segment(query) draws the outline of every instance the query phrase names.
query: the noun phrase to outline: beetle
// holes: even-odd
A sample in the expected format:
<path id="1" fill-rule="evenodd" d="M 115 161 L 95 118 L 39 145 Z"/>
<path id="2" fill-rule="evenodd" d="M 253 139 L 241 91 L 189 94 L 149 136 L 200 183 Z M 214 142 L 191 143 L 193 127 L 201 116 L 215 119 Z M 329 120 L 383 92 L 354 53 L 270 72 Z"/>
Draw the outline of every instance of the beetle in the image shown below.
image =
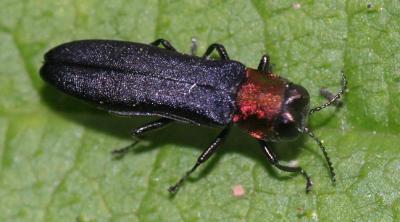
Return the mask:
<path id="1" fill-rule="evenodd" d="M 332 181 L 335 182 L 335 174 L 333 165 L 322 143 L 307 126 L 308 116 L 336 102 L 346 90 L 347 81 L 343 72 L 341 72 L 342 84 L 340 91 L 334 95 L 325 104 L 309 109 L 310 96 L 305 88 L 273 73 L 268 55 L 263 55 L 257 69 L 247 68 L 241 63 L 230 59 L 223 45 L 216 43 L 210 45 L 202 57 L 180 53 L 165 39 L 159 39 L 149 44 L 110 40 L 80 40 L 62 44 L 48 51 L 44 57 L 44 63 L 40 70 L 41 77 L 47 82 L 65 93 L 94 104 L 110 113 L 129 117 L 138 115 L 157 116 L 161 118 L 133 130 L 133 136 L 139 138 L 148 132 L 162 127 L 176 121 L 191 124 L 222 128 L 220 133 L 198 158 L 195 164 L 172 186 L 168 190 L 174 194 L 188 176 L 213 155 L 226 138 L 232 125 L 237 125 L 258 141 L 267 160 L 274 166 L 283 171 L 300 173 L 306 178 L 306 192 L 311 191 L 313 184 L 311 178 L 301 166 L 290 166 L 281 164 L 272 147 L 272 143 L 287 140 L 292 140 L 303 134 L 310 136 L 318 145 L 327 161 Z M 116 154 L 125 154 L 131 147 L 127 147 L 112 152 Z M 211 54 L 215 51 L 219 54 L 219 59 L 210 59 Z"/>

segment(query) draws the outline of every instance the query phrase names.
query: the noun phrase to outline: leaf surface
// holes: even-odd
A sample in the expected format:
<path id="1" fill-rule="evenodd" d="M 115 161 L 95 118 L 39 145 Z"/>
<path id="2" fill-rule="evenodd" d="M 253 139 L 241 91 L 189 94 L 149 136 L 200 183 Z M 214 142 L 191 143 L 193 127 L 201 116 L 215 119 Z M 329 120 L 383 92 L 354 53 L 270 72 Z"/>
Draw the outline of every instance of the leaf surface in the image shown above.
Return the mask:
<path id="1" fill-rule="evenodd" d="M 118 0 L 106 2 L 94 0 L 84 1 L 20 1 L 2 0 L 0 6 L 0 221 L 274 221 L 400 221 L 400 153 L 398 149 L 400 126 L 400 18 L 400 3 L 396 1 L 298 1 L 258 0 L 248 1 L 128 1 Z M 331 185 L 325 161 L 314 142 L 305 137 L 290 143 L 278 144 L 276 148 L 283 162 L 297 161 L 313 177 L 314 189 L 309 195 L 304 193 L 305 181 L 301 176 L 277 171 L 266 162 L 256 142 L 235 127 L 223 149 L 196 172 L 175 197 L 171 197 L 166 189 L 191 167 L 200 153 L 217 134 L 219 130 L 177 124 L 149 135 L 130 153 L 120 160 L 112 159 L 111 150 L 127 145 L 132 141 L 129 135 L 131 129 L 151 119 L 147 117 L 130 119 L 111 116 L 45 85 L 38 74 L 45 52 L 58 44 L 72 40 L 94 38 L 150 42 L 157 38 L 169 39 L 178 50 L 188 53 L 192 37 L 197 38 L 199 55 L 212 43 L 217 42 L 224 44 L 231 58 L 242 62 L 250 67 L 256 67 L 262 54 L 267 53 L 271 56 L 275 72 L 306 87 L 312 96 L 312 105 L 325 102 L 318 94 L 320 86 L 336 91 L 340 85 L 340 70 L 344 70 L 349 80 L 349 90 L 344 99 L 344 106 L 338 110 L 331 108 L 311 117 L 310 126 L 327 146 L 337 172 L 337 186 Z M 247 193 L 240 198 L 231 195 L 234 185 L 242 185 Z"/>

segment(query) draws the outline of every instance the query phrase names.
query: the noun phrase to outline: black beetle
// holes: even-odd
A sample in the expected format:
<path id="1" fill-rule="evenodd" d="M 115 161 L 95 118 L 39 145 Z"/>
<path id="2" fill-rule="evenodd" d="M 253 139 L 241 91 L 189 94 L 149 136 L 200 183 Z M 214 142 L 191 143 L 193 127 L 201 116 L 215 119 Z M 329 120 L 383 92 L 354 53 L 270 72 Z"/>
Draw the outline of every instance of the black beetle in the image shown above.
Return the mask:
<path id="1" fill-rule="evenodd" d="M 173 186 L 169 188 L 169 192 L 176 192 L 185 179 L 213 154 L 226 137 L 232 124 L 237 124 L 258 140 L 268 161 L 281 170 L 289 172 L 299 172 L 307 179 L 306 192 L 312 189 L 312 180 L 301 167 L 281 165 L 271 146 L 271 142 L 294 139 L 301 133 L 307 134 L 316 141 L 327 160 L 332 180 L 335 181 L 335 174 L 332 164 L 322 143 L 306 126 L 308 116 L 336 102 L 345 91 L 347 82 L 342 71 L 342 89 L 330 98 L 328 102 L 313 109 L 309 109 L 309 95 L 306 89 L 272 73 L 267 55 L 262 56 L 258 69 L 247 68 L 239 62 L 230 60 L 224 46 L 215 43 L 209 46 L 203 57 L 179 53 L 169 42 L 163 39 L 158 39 L 149 45 L 131 42 L 107 40 L 82 40 L 63 44 L 52 49 L 45 55 L 45 62 L 40 71 L 41 77 L 49 83 L 66 93 L 92 103 L 114 114 L 126 116 L 153 115 L 161 118 L 134 130 L 133 135 L 139 137 L 148 131 L 157 129 L 175 121 L 223 128 L 219 135 L 200 156 L 194 166 Z M 208 59 L 215 49 L 221 58 L 214 60 Z M 129 148 L 114 151 L 115 154 L 124 154 Z"/>

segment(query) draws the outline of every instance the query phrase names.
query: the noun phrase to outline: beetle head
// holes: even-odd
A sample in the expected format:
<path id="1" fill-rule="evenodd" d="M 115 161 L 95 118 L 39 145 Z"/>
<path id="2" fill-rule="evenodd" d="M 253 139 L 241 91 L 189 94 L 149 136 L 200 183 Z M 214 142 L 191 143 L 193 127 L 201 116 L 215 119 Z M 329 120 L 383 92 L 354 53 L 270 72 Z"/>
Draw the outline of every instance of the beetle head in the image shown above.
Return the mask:
<path id="1" fill-rule="evenodd" d="M 308 117 L 309 109 L 309 94 L 305 88 L 296 84 L 290 83 L 285 86 L 285 95 L 281 105 L 281 109 L 274 121 L 273 120 L 272 129 L 274 136 L 270 136 L 279 140 L 288 140 L 296 138 L 300 133 L 299 129 L 303 129 L 306 125 Z"/>

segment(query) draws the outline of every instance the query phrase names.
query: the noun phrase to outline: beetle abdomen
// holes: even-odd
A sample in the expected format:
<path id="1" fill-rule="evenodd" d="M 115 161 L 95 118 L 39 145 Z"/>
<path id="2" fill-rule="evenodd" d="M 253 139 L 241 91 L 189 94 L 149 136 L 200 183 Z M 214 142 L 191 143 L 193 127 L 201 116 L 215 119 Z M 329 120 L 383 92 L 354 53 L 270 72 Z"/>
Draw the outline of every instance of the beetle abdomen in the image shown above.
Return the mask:
<path id="1" fill-rule="evenodd" d="M 232 116 L 236 109 L 235 100 L 238 87 L 244 79 L 245 68 L 241 63 L 233 61 L 207 60 L 197 57 L 186 55 L 149 45 L 119 41 L 97 40 L 84 40 L 63 44 L 49 51 L 45 56 L 45 63 L 40 72 L 43 79 L 70 95 L 92 102 L 103 108 L 115 113 L 126 115 L 157 115 L 188 122 L 210 125 L 225 125 L 231 122 Z"/>

